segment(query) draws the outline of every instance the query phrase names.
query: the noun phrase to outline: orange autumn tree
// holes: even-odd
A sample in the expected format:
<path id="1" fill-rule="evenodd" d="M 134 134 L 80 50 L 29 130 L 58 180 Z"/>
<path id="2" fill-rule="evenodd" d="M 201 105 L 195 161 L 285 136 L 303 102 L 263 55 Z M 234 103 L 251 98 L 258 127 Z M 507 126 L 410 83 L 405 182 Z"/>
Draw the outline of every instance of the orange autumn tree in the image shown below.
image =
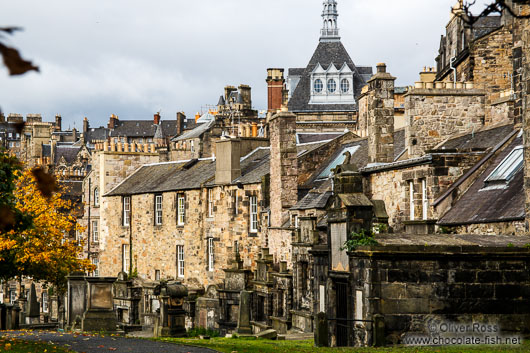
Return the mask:
<path id="1" fill-rule="evenodd" d="M 17 171 L 14 190 L 15 208 L 22 214 L 29 215 L 32 219 L 32 225 L 20 231 L 12 230 L 0 235 L 0 244 L 4 244 L 0 249 L 0 267 L 11 267 L 10 277 L 15 277 L 29 276 L 36 280 L 42 280 L 54 284 L 60 291 L 64 289 L 68 273 L 75 271 L 93 271 L 93 266 L 87 259 L 80 259 L 81 247 L 74 237 L 68 236 L 76 230 L 80 230 L 75 218 L 75 208 L 73 202 L 64 197 L 64 188 L 46 197 L 40 191 L 35 177 L 35 173 L 29 170 Z"/>

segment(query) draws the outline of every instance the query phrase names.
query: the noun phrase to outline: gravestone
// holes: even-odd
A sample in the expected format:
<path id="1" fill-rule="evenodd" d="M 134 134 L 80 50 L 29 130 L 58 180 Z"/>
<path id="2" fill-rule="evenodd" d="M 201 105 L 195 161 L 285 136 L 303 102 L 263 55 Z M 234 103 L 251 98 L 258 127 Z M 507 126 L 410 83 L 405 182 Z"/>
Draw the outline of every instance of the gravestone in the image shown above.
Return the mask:
<path id="1" fill-rule="evenodd" d="M 116 314 L 114 308 L 113 290 L 113 285 L 116 280 L 116 277 L 86 277 L 85 279 L 88 285 L 87 288 L 87 308 L 82 317 L 81 324 L 82 331 L 117 331 L 117 325 Z"/>
<path id="2" fill-rule="evenodd" d="M 66 311 L 66 325 L 70 327 L 75 324 L 76 320 L 80 320 L 84 313 L 86 309 L 87 286 L 84 273 L 80 272 L 75 272 L 77 273 L 73 273 L 67 277 L 68 281 L 68 291 Z M 61 311 L 59 311 L 59 321 L 64 320 L 64 313 L 61 318 Z"/>
<path id="3" fill-rule="evenodd" d="M 160 317 L 159 324 L 155 333 L 156 337 L 186 337 L 185 319 L 186 313 L 183 307 L 185 297 L 188 295 L 188 291 L 186 287 L 179 282 L 170 282 L 165 285 L 160 287 L 159 297 L 161 302 L 160 311 Z"/>
<path id="4" fill-rule="evenodd" d="M 240 292 L 239 313 L 237 331 L 237 333 L 242 334 L 252 334 L 252 329 L 250 325 L 250 293 L 244 290 Z"/>
<path id="5" fill-rule="evenodd" d="M 325 312 L 321 312 L 317 314 L 316 319 L 314 335 L 314 341 L 316 347 L 329 347 L 328 335 L 329 335 L 328 321 Z"/>
<path id="6" fill-rule="evenodd" d="M 26 324 L 38 324 L 40 321 L 40 306 L 37 300 L 36 290 L 34 282 L 32 283 L 30 288 L 29 295 L 27 299 L 25 314 L 26 318 Z"/>

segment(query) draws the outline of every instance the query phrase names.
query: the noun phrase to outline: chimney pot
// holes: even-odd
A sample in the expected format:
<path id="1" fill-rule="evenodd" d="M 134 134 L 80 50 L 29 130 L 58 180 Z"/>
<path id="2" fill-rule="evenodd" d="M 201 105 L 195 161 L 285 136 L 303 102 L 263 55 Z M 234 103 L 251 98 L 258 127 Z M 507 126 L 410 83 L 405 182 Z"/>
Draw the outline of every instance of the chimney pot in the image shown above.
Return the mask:
<path id="1" fill-rule="evenodd" d="M 384 63 L 378 63 L 377 66 L 377 72 L 380 73 L 386 73 L 386 64 Z"/>

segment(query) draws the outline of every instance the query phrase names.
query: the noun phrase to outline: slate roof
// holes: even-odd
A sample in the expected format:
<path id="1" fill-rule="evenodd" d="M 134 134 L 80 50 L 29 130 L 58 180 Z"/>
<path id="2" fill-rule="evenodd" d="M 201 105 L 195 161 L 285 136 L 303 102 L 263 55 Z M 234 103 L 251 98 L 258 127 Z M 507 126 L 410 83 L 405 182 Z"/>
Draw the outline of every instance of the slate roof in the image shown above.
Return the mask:
<path id="1" fill-rule="evenodd" d="M 501 26 L 501 16 L 485 16 L 487 17 L 482 17 L 478 19 L 478 21 L 473 24 L 473 39 L 477 39 L 486 35 L 492 32 L 497 29 Z"/>
<path id="2" fill-rule="evenodd" d="M 338 137 L 343 135 L 344 133 L 340 132 L 342 133 L 297 133 L 297 143 L 300 144 L 311 143 L 320 141 L 324 141 L 331 140 Z"/>
<path id="3" fill-rule="evenodd" d="M 354 73 L 354 80 L 353 84 L 355 100 L 359 97 L 362 88 L 372 73 L 372 67 L 356 67 L 340 40 L 335 42 L 320 42 L 317 47 L 309 63 L 302 73 L 299 69 L 290 69 L 289 73 L 296 76 L 301 76 L 300 80 L 294 91 L 288 103 L 289 111 L 295 112 L 320 111 L 356 111 L 358 108 L 356 104 L 309 104 L 310 98 L 311 73 L 319 63 L 325 70 L 332 64 L 339 68 L 341 68 L 345 62 Z"/>
<path id="4" fill-rule="evenodd" d="M 100 127 L 96 128 L 89 128 L 87 132 L 87 136 L 86 139 L 88 142 L 95 141 L 102 141 L 107 140 L 107 139 L 110 135 L 110 130 L 107 128 L 103 127 Z"/>
<path id="5" fill-rule="evenodd" d="M 515 147 L 522 144 L 522 137 L 516 137 L 495 159 L 484 171 L 446 214 L 439 220 L 438 224 L 443 225 L 457 225 L 509 221 L 520 219 L 524 219 L 524 207 L 525 199 L 523 189 L 523 182 L 524 172 L 521 168 L 508 183 L 507 187 L 503 188 L 485 188 L 485 180 L 491 173 Z"/>
<path id="6" fill-rule="evenodd" d="M 57 164 L 60 160 L 63 156 L 69 165 L 75 161 L 80 150 L 80 147 L 66 146 L 61 146 L 57 145 L 56 148 L 55 157 L 55 161 L 53 161 Z"/>
<path id="7" fill-rule="evenodd" d="M 199 125 L 193 129 L 185 131 L 184 133 L 179 136 L 174 137 L 171 141 L 176 142 L 193 138 L 199 138 L 214 125 L 215 121 L 215 120 L 210 121 L 210 122 Z"/>
<path id="8" fill-rule="evenodd" d="M 306 196 L 299 200 L 297 204 L 290 209 L 293 210 L 297 210 L 318 209 L 324 209 L 326 206 L 329 200 L 332 195 L 332 191 L 327 191 L 323 193 L 309 191 Z"/>
<path id="9" fill-rule="evenodd" d="M 154 137 L 156 130 L 156 126 L 152 120 L 118 120 L 115 128 L 110 131 L 110 137 L 120 137 L 124 136 L 131 137 Z M 160 123 L 162 126 L 164 134 L 164 137 L 175 136 L 177 130 L 176 126 L 177 124 L 176 120 L 174 121 L 161 121 Z"/>
<path id="10" fill-rule="evenodd" d="M 514 125 L 505 125 L 502 126 L 463 135 L 450 139 L 437 146 L 436 149 L 456 149 L 460 150 L 465 149 L 486 149 L 495 147 L 499 143 L 514 130 Z"/>

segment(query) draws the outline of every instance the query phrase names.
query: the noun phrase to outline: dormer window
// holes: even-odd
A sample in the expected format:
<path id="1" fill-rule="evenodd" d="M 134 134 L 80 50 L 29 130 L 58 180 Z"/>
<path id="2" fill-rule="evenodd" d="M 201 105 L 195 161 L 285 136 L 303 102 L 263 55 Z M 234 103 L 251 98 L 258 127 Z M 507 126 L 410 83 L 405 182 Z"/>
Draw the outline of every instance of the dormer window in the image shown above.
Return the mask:
<path id="1" fill-rule="evenodd" d="M 348 93 L 350 89 L 350 82 L 346 79 L 342 79 L 341 82 L 341 92 L 344 93 Z"/>
<path id="2" fill-rule="evenodd" d="M 485 180 L 487 186 L 496 185 L 506 185 L 523 166 L 523 146 L 516 146 L 510 153 Z"/>
<path id="3" fill-rule="evenodd" d="M 334 93 L 336 90 L 336 81 L 334 79 L 330 79 L 327 84 L 328 92 L 330 93 Z"/>
<path id="4" fill-rule="evenodd" d="M 314 88 L 315 92 L 320 93 L 322 92 L 323 88 L 323 84 L 321 79 L 316 79 L 314 83 Z"/>

